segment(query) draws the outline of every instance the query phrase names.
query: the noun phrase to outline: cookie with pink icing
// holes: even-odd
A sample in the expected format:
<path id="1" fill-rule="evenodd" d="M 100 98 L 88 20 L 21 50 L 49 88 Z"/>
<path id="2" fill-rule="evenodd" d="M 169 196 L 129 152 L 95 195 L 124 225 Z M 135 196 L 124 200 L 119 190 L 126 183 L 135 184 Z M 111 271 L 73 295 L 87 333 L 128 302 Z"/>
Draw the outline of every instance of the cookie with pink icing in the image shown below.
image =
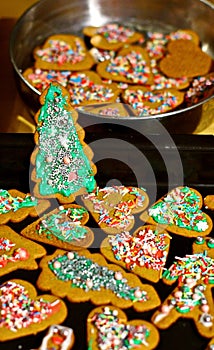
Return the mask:
<path id="1" fill-rule="evenodd" d="M 0 304 L 1 318 L 0 337 L 0 341 L 5 341 L 22 337 L 29 335 L 34 335 L 46 329 L 51 325 L 57 323 L 62 323 L 65 319 L 67 315 L 67 309 L 65 303 L 60 299 L 55 296 L 49 294 L 41 295 L 37 295 L 37 291 L 32 284 L 26 281 L 18 279 L 12 279 L 14 280 L 9 280 L 0 285 Z"/>

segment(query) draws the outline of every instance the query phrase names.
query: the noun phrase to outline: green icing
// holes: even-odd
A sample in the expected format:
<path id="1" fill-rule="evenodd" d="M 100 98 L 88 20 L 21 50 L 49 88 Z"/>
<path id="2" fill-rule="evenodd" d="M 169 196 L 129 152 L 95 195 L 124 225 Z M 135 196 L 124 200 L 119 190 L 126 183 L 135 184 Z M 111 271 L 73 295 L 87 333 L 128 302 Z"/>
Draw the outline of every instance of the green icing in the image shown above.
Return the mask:
<path id="1" fill-rule="evenodd" d="M 93 290 L 99 291 L 103 288 L 112 291 L 117 297 L 136 302 L 138 301 L 143 302 L 148 300 L 147 293 L 137 287 L 132 287 L 127 284 L 127 280 L 122 277 L 118 279 L 116 276 L 116 272 L 112 270 L 107 267 L 99 265 L 90 259 L 80 255 L 76 252 L 72 252 L 72 259 L 70 256 L 71 251 L 68 254 L 60 255 L 50 261 L 48 265 L 50 269 L 57 277 L 59 279 L 63 281 L 71 281 L 71 288 L 80 288 L 86 291 Z M 141 292 L 139 296 L 135 293 L 138 291 Z"/>
<path id="2" fill-rule="evenodd" d="M 36 231 L 39 235 L 46 234 L 47 238 L 51 239 L 53 235 L 63 242 L 71 242 L 77 240 L 77 241 L 85 238 L 87 233 L 88 232 L 86 228 L 80 225 L 83 215 L 87 212 L 85 208 L 81 207 L 82 208 L 73 208 L 63 209 L 59 210 L 56 214 L 48 215 L 42 220 L 38 226 Z"/>
<path id="3" fill-rule="evenodd" d="M 45 98 L 45 103 L 41 108 L 38 118 L 39 124 L 37 129 L 39 134 L 39 151 L 36 157 L 36 170 L 37 178 L 41 179 L 40 186 L 40 193 L 43 195 L 49 195 L 59 193 L 67 197 L 85 187 L 88 192 L 92 192 L 96 185 L 89 159 L 87 157 L 80 142 L 72 116 L 72 114 L 68 109 L 68 102 L 67 97 L 63 96 L 60 86 L 50 85 Z"/>
<path id="4" fill-rule="evenodd" d="M 200 199 L 196 193 L 186 186 L 180 189 L 176 189 L 172 191 L 160 201 L 150 207 L 149 211 L 149 215 L 157 222 L 161 224 L 168 225 L 175 225 L 180 228 L 184 228 L 188 230 L 193 230 L 198 232 L 202 232 L 206 230 L 208 226 L 207 220 L 205 215 L 199 208 L 199 201 Z"/>
<path id="5" fill-rule="evenodd" d="M 38 203 L 38 201 L 34 198 L 27 194 L 24 198 L 18 197 L 14 197 L 6 190 L 0 189 L 0 214 L 4 214 L 10 212 L 10 211 L 14 211 L 14 212 L 22 208 L 31 207 L 36 206 Z"/>

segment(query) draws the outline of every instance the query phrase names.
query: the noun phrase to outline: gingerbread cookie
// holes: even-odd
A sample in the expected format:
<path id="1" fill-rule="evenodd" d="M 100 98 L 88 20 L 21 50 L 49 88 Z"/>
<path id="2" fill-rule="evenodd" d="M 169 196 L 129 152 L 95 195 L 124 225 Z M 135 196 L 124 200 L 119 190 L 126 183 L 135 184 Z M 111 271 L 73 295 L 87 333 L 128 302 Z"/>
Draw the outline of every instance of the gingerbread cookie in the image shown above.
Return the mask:
<path id="1" fill-rule="evenodd" d="M 208 251 L 209 253 L 209 258 L 210 256 L 213 260 L 214 258 L 214 238 L 210 237 L 204 237 L 198 236 L 194 242 L 193 245 L 193 253 L 202 253 Z"/>
<path id="2" fill-rule="evenodd" d="M 41 198 L 56 198 L 62 203 L 71 203 L 78 194 L 92 192 L 96 186 L 94 175 L 96 172 L 96 167 L 91 161 L 93 154 L 90 148 L 85 144 L 84 139 L 85 134 L 83 129 L 78 125 L 76 121 L 78 114 L 71 106 L 69 102 L 69 95 L 67 91 L 57 83 L 52 83 L 49 88 L 44 91 L 40 98 L 42 106 L 35 117 L 37 124 L 37 129 L 35 135 L 35 140 L 36 146 L 31 156 L 31 162 L 33 166 L 31 177 L 35 184 L 33 191 L 36 197 Z"/>
<path id="3" fill-rule="evenodd" d="M 170 89 L 150 90 L 149 88 L 138 85 L 127 88 L 124 92 L 123 92 L 121 96 L 124 103 L 127 103 L 131 108 L 132 114 L 139 116 L 155 115 L 168 112 L 175 109 L 177 107 L 182 104 L 184 97 L 184 93 L 179 91 L 175 89 Z"/>
<path id="4" fill-rule="evenodd" d="M 86 209 L 78 205 L 72 204 L 66 204 L 55 209 L 36 221 L 29 225 L 21 231 L 21 235 L 33 240 L 48 244 L 64 249 L 73 249 L 85 247 L 89 247 L 92 243 L 94 239 L 94 235 L 92 231 L 88 227 L 84 226 L 87 222 L 89 218 L 89 215 Z"/>
<path id="5" fill-rule="evenodd" d="M 40 265 L 42 271 L 37 281 L 37 286 L 42 290 L 50 290 L 52 294 L 62 297 L 67 297 L 70 302 L 81 302 L 90 301 L 96 305 L 108 304 L 109 303 L 121 308 L 127 308 L 132 307 L 139 312 L 152 309 L 161 304 L 159 298 L 155 290 L 152 286 L 146 284 L 142 284 L 138 277 L 131 273 L 126 273 L 120 266 L 113 264 L 108 264 L 101 254 L 91 254 L 87 249 L 83 249 L 77 252 L 73 251 L 66 252 L 63 250 L 56 250 L 54 254 L 42 258 Z"/>
<path id="6" fill-rule="evenodd" d="M 168 231 L 175 234 L 187 237 L 196 237 L 200 235 L 205 236 L 211 232 L 213 225 L 211 218 L 205 213 L 201 210 L 202 204 L 202 197 L 200 193 L 196 190 L 187 186 L 182 187 L 178 187 L 172 190 L 164 196 L 153 205 L 149 208 L 147 213 L 143 213 L 140 218 L 145 221 L 151 224 L 155 224 L 164 227 Z"/>
<path id="7" fill-rule="evenodd" d="M 40 47 L 36 47 L 33 53 L 35 61 L 35 67 L 38 68 L 48 70 L 46 69 L 55 70 L 69 70 L 73 71 L 86 70 L 91 68 L 95 63 L 93 58 L 89 52 L 88 52 L 84 42 L 81 38 L 75 35 L 65 34 L 55 34 L 47 38 L 44 44 Z"/>
<path id="8" fill-rule="evenodd" d="M 138 213 L 146 209 L 148 205 L 149 201 L 148 195 L 146 193 L 143 189 L 130 186 L 127 187 L 122 185 L 120 186 L 114 186 L 110 187 L 98 188 L 93 192 L 82 196 L 82 200 L 85 206 L 89 211 L 102 230 L 108 234 L 115 234 L 125 230 L 130 230 L 134 225 L 134 214 Z"/>
<path id="9" fill-rule="evenodd" d="M 26 80 L 35 88 L 39 91 L 42 92 L 47 88 L 49 87 L 50 83 L 57 81 L 60 84 L 65 87 L 67 86 L 68 81 L 69 77 L 72 73 L 73 72 L 66 70 L 68 71 L 52 70 L 48 70 L 32 67 L 30 67 L 25 70 L 22 74 L 25 79 Z"/>
<path id="10" fill-rule="evenodd" d="M 158 282 L 162 275 L 162 272 L 165 266 L 166 261 L 170 245 L 170 237 L 167 232 L 163 232 L 159 233 L 157 227 L 152 225 L 147 225 L 138 228 L 133 234 L 126 232 L 119 233 L 115 236 L 109 236 L 102 241 L 100 249 L 107 260 L 119 265 L 141 277 L 153 282 Z"/>
<path id="11" fill-rule="evenodd" d="M 0 224 L 5 224 L 9 221 L 16 223 L 24 220 L 27 216 L 36 217 L 40 215 L 50 207 L 50 202 L 47 200 L 39 200 L 32 196 L 28 193 L 26 194 L 15 189 L 8 190 L 0 189 Z"/>
<path id="12" fill-rule="evenodd" d="M 41 346 L 40 346 L 37 350 L 70 350 L 73 346 L 75 338 L 74 335 L 73 330 L 72 328 L 60 325 L 54 324 L 49 327 L 47 334 L 43 339 Z M 36 349 L 30 349 L 32 350 L 36 350 Z"/>
<path id="13" fill-rule="evenodd" d="M 4 283 L 0 287 L 0 302 L 1 318 L 0 337 L 0 341 L 6 341 L 37 333 L 44 330 L 54 323 L 62 323 L 65 319 L 67 315 L 67 308 L 62 300 L 52 295 L 41 295 L 37 296 L 36 290 L 32 284 L 26 281 L 15 279 L 14 280 L 10 280 Z"/>
<path id="14" fill-rule="evenodd" d="M 75 72 L 70 75 L 67 85 L 67 89 L 70 95 L 70 101 L 73 106 L 86 105 L 98 103 L 104 103 L 104 102 L 108 103 L 115 102 L 120 94 L 121 90 L 116 83 L 104 83 L 98 74 L 94 72 L 90 71 L 85 71 L 83 72 Z"/>
<path id="15" fill-rule="evenodd" d="M 214 72 L 211 73 L 204 76 L 195 77 L 192 81 L 188 89 L 185 93 L 184 100 L 187 106 L 191 106 L 192 105 L 200 102 L 210 97 L 214 94 Z"/>
<path id="16" fill-rule="evenodd" d="M 156 328 L 150 323 L 141 319 L 136 319 L 128 321 L 124 312 L 120 309 L 110 305 L 108 306 L 104 306 L 98 307 L 91 311 L 87 319 L 87 329 L 88 347 L 90 350 L 107 349 L 132 349 L 136 348 L 140 350 L 146 349 L 150 350 L 155 348 L 159 341 L 159 334 Z"/>
<path id="17" fill-rule="evenodd" d="M 166 76 L 174 78 L 178 78 L 184 76 L 190 78 L 196 77 L 200 75 L 206 75 L 209 71 L 211 67 L 212 62 L 212 58 L 206 53 L 202 51 L 200 47 L 190 40 L 185 40 L 182 39 L 178 40 L 170 41 L 167 47 L 168 53 L 164 58 L 160 60 L 160 64 L 159 65 L 160 69 Z"/>
<path id="18" fill-rule="evenodd" d="M 83 28 L 83 34 L 86 36 L 91 38 L 90 41 L 91 45 L 99 49 L 116 51 L 122 48 L 126 44 L 132 44 L 144 38 L 142 34 L 126 26 L 120 24 L 114 23 L 108 23 L 104 25 L 99 27 L 92 26 L 88 26 Z"/>
<path id="19" fill-rule="evenodd" d="M 207 195 L 204 199 L 204 204 L 206 209 L 214 210 L 214 195 Z"/>
<path id="20" fill-rule="evenodd" d="M 170 268 L 164 271 L 163 278 L 164 282 L 171 285 L 178 279 L 178 285 L 169 297 L 164 302 L 161 306 L 160 310 L 156 311 L 152 317 L 152 321 L 159 329 L 165 329 L 171 326 L 179 317 L 193 319 L 193 320 L 198 331 L 202 336 L 210 338 L 210 337 L 214 336 L 214 325 L 213 321 L 214 309 L 213 299 L 211 290 L 213 286 L 214 259 L 209 256 L 209 252 L 207 251 L 201 253 L 197 253 L 180 258 L 178 256 Z"/>
<path id="21" fill-rule="evenodd" d="M 115 103 L 110 103 L 103 105 L 102 105 L 99 107 L 95 106 L 89 110 L 88 110 L 90 114 L 94 114 L 99 115 L 105 117 L 110 117 L 114 118 L 123 117 L 128 117 L 129 115 L 129 114 L 124 105 L 124 104 L 117 102 Z"/>
<path id="22" fill-rule="evenodd" d="M 149 85 L 153 83 L 153 76 L 150 65 L 150 59 L 146 50 L 138 45 L 131 45 L 126 48 L 121 49 L 117 54 L 116 57 L 97 64 L 96 69 L 97 72 L 101 77 L 109 80 L 122 82 L 130 84 Z"/>
<path id="23" fill-rule="evenodd" d="M 191 29 L 178 29 L 178 30 L 170 32 L 167 36 L 166 34 L 166 38 L 168 41 L 177 40 L 189 40 L 196 44 L 197 45 L 199 45 L 200 41 L 200 39 L 198 33 L 197 33 Z"/>
<path id="24" fill-rule="evenodd" d="M 31 241 L 21 236 L 9 227 L 5 225 L 1 225 L 0 228 L 0 277 L 15 270 L 20 269 L 33 270 L 38 268 L 37 264 L 36 259 L 43 257 L 46 253 L 46 250 L 42 246 Z"/>

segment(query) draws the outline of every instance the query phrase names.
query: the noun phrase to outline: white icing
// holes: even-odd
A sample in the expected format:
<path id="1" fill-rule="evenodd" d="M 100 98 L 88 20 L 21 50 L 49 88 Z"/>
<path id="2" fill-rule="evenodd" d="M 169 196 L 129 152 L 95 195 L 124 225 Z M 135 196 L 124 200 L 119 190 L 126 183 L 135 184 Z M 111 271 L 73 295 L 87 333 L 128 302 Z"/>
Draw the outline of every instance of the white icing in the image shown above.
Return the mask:
<path id="1" fill-rule="evenodd" d="M 52 325 L 49 329 L 48 334 L 44 337 L 41 345 L 39 349 L 40 350 L 48 350 L 48 349 L 47 345 L 50 338 L 55 334 L 54 329 L 56 329 L 56 328 L 62 331 L 66 331 L 66 337 L 61 346 L 60 350 L 68 350 L 73 340 L 73 331 L 71 328 L 59 325 Z"/>

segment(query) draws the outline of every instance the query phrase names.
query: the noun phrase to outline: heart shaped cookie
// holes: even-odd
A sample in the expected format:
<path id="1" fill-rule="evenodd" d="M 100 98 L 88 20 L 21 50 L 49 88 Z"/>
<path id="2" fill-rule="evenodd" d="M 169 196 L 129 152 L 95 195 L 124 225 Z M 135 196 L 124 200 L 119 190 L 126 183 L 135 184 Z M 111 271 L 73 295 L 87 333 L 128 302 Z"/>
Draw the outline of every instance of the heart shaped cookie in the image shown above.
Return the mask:
<path id="1" fill-rule="evenodd" d="M 41 295 L 37 296 L 37 292 L 33 285 L 26 281 L 16 279 L 10 280 L 4 283 L 0 287 L 0 302 L 1 318 L 0 337 L 0 341 L 6 341 L 12 339 L 19 338 L 28 335 L 37 333 L 44 330 L 54 323 L 62 323 L 65 319 L 67 315 L 67 309 L 63 301 L 52 295 Z"/>
<path id="2" fill-rule="evenodd" d="M 40 69 L 67 70 L 76 71 L 89 69 L 94 65 L 95 61 L 91 55 L 87 50 L 84 41 L 79 37 L 74 35 L 66 34 L 55 34 L 48 37 L 42 46 L 35 48 L 33 54 L 35 61 L 35 67 Z"/>
<path id="3" fill-rule="evenodd" d="M 180 318 L 192 318 L 198 331 L 203 336 L 209 338 L 214 336 L 214 320 L 213 322 L 214 308 L 212 290 L 214 279 L 213 280 L 214 266 L 214 259 L 209 255 L 209 251 L 191 254 L 181 258 L 176 256 L 176 259 L 169 269 L 165 270 L 163 274 L 163 278 L 164 282 L 171 285 L 177 280 L 178 281 L 178 285 L 172 293 L 163 303 L 160 308 L 152 317 L 152 321 L 159 329 L 166 329 Z"/>
<path id="4" fill-rule="evenodd" d="M 139 86 L 141 85 L 138 85 L 127 88 L 122 94 L 122 100 L 129 105 L 133 115 L 141 116 L 152 115 L 164 113 L 170 111 L 174 109 L 182 103 L 184 98 L 184 93 L 176 89 L 170 88 L 172 89 L 167 89 L 151 90 L 150 88 Z"/>
<path id="5" fill-rule="evenodd" d="M 88 227 L 84 226 L 87 222 L 89 218 L 89 214 L 86 209 L 78 205 L 72 204 L 66 204 L 55 209 L 26 227 L 21 231 L 21 235 L 33 240 L 38 241 L 64 249 L 76 249 L 84 247 L 89 247 L 92 243 L 94 239 L 94 235 L 92 231 Z"/>
<path id="6" fill-rule="evenodd" d="M 100 249 L 107 260 L 119 265 L 141 277 L 153 282 L 158 282 L 161 277 L 166 261 L 170 245 L 170 237 L 167 232 L 161 231 L 159 234 L 157 227 L 152 225 L 147 225 L 138 228 L 133 234 L 126 232 L 119 233 L 115 236 L 109 236 L 102 241 Z"/>
<path id="7" fill-rule="evenodd" d="M 199 46 L 193 42 L 189 40 L 183 40 L 182 39 L 178 40 L 170 41 L 167 47 L 168 53 L 165 57 L 161 59 L 159 66 L 161 71 L 168 77 L 177 78 L 184 76 L 191 78 L 202 75 L 206 75 L 209 71 L 211 67 L 212 62 L 212 58 L 207 53 L 203 52 Z"/>
<path id="8" fill-rule="evenodd" d="M 148 205 L 149 201 L 148 196 L 143 189 L 130 186 L 127 187 L 122 185 L 120 186 L 114 186 L 110 187 L 98 188 L 93 192 L 87 195 L 83 195 L 81 198 L 85 206 L 89 211 L 102 230 L 109 234 L 115 234 L 125 230 L 130 230 L 134 225 L 134 214 L 142 211 L 146 209 Z"/>
<path id="9" fill-rule="evenodd" d="M 40 258 L 46 254 L 46 250 L 42 246 L 31 241 L 21 236 L 9 227 L 5 225 L 1 225 L 0 228 L 0 277 L 15 270 L 20 269 L 33 270 L 38 268 L 36 261 L 37 258 Z"/>
<path id="10" fill-rule="evenodd" d="M 36 217 L 42 214 L 46 210 L 50 207 L 50 202 L 47 200 L 39 200 L 29 194 L 30 193 L 26 194 L 15 189 L 10 190 L 0 189 L 0 224 L 5 224 L 10 221 L 15 223 L 24 220 L 28 215 L 32 217 Z"/>
<path id="11" fill-rule="evenodd" d="M 61 297 L 67 297 L 70 302 L 83 302 L 90 301 L 96 305 L 108 304 L 110 303 L 122 309 L 132 307 L 138 312 L 150 310 L 160 305 L 160 300 L 154 288 L 147 284 L 142 284 L 139 278 L 134 273 L 126 273 L 120 266 L 113 264 L 108 264 L 103 256 L 99 253 L 91 254 L 88 250 L 84 249 L 77 251 L 71 251 L 67 252 L 58 249 L 53 254 L 42 258 L 40 264 L 42 271 L 37 281 L 38 287 L 44 291 L 50 290 L 52 294 Z"/>
<path id="12" fill-rule="evenodd" d="M 103 306 L 93 309 L 88 316 L 87 321 L 87 331 L 88 345 L 91 350 L 97 350 L 105 347 L 105 349 L 132 349 L 136 348 L 140 350 L 146 349 L 150 350 L 155 348 L 159 341 L 159 334 L 156 328 L 150 323 L 141 319 L 136 319 L 128 321 L 124 312 L 120 309 L 110 305 L 108 306 Z"/>
<path id="13" fill-rule="evenodd" d="M 200 235 L 205 236 L 211 232 L 213 225 L 211 218 L 205 213 L 201 209 L 203 202 L 201 194 L 198 191 L 187 186 L 182 187 L 178 187 L 172 190 L 164 196 L 153 205 L 149 208 L 147 213 L 143 213 L 140 218 L 145 221 L 151 224 L 157 224 L 163 227 L 168 231 L 172 233 L 187 237 L 196 237 Z"/>
<path id="14" fill-rule="evenodd" d="M 131 84 L 145 85 L 152 84 L 153 80 L 153 76 L 150 65 L 150 60 L 147 51 L 143 48 L 139 46 L 135 45 L 131 45 L 126 48 L 121 49 L 117 54 L 115 58 L 112 58 L 103 62 L 98 63 L 96 67 L 97 72 L 101 77 L 109 80 L 122 82 L 126 83 Z"/>
<path id="15" fill-rule="evenodd" d="M 111 50 L 116 51 L 121 48 L 126 44 L 131 44 L 143 39 L 143 35 L 140 33 L 126 26 L 116 23 L 106 23 L 108 24 L 98 27 L 92 26 L 88 26 L 83 28 L 83 34 L 86 36 L 91 38 L 90 41 L 91 45 L 97 48 L 107 50 Z"/>

